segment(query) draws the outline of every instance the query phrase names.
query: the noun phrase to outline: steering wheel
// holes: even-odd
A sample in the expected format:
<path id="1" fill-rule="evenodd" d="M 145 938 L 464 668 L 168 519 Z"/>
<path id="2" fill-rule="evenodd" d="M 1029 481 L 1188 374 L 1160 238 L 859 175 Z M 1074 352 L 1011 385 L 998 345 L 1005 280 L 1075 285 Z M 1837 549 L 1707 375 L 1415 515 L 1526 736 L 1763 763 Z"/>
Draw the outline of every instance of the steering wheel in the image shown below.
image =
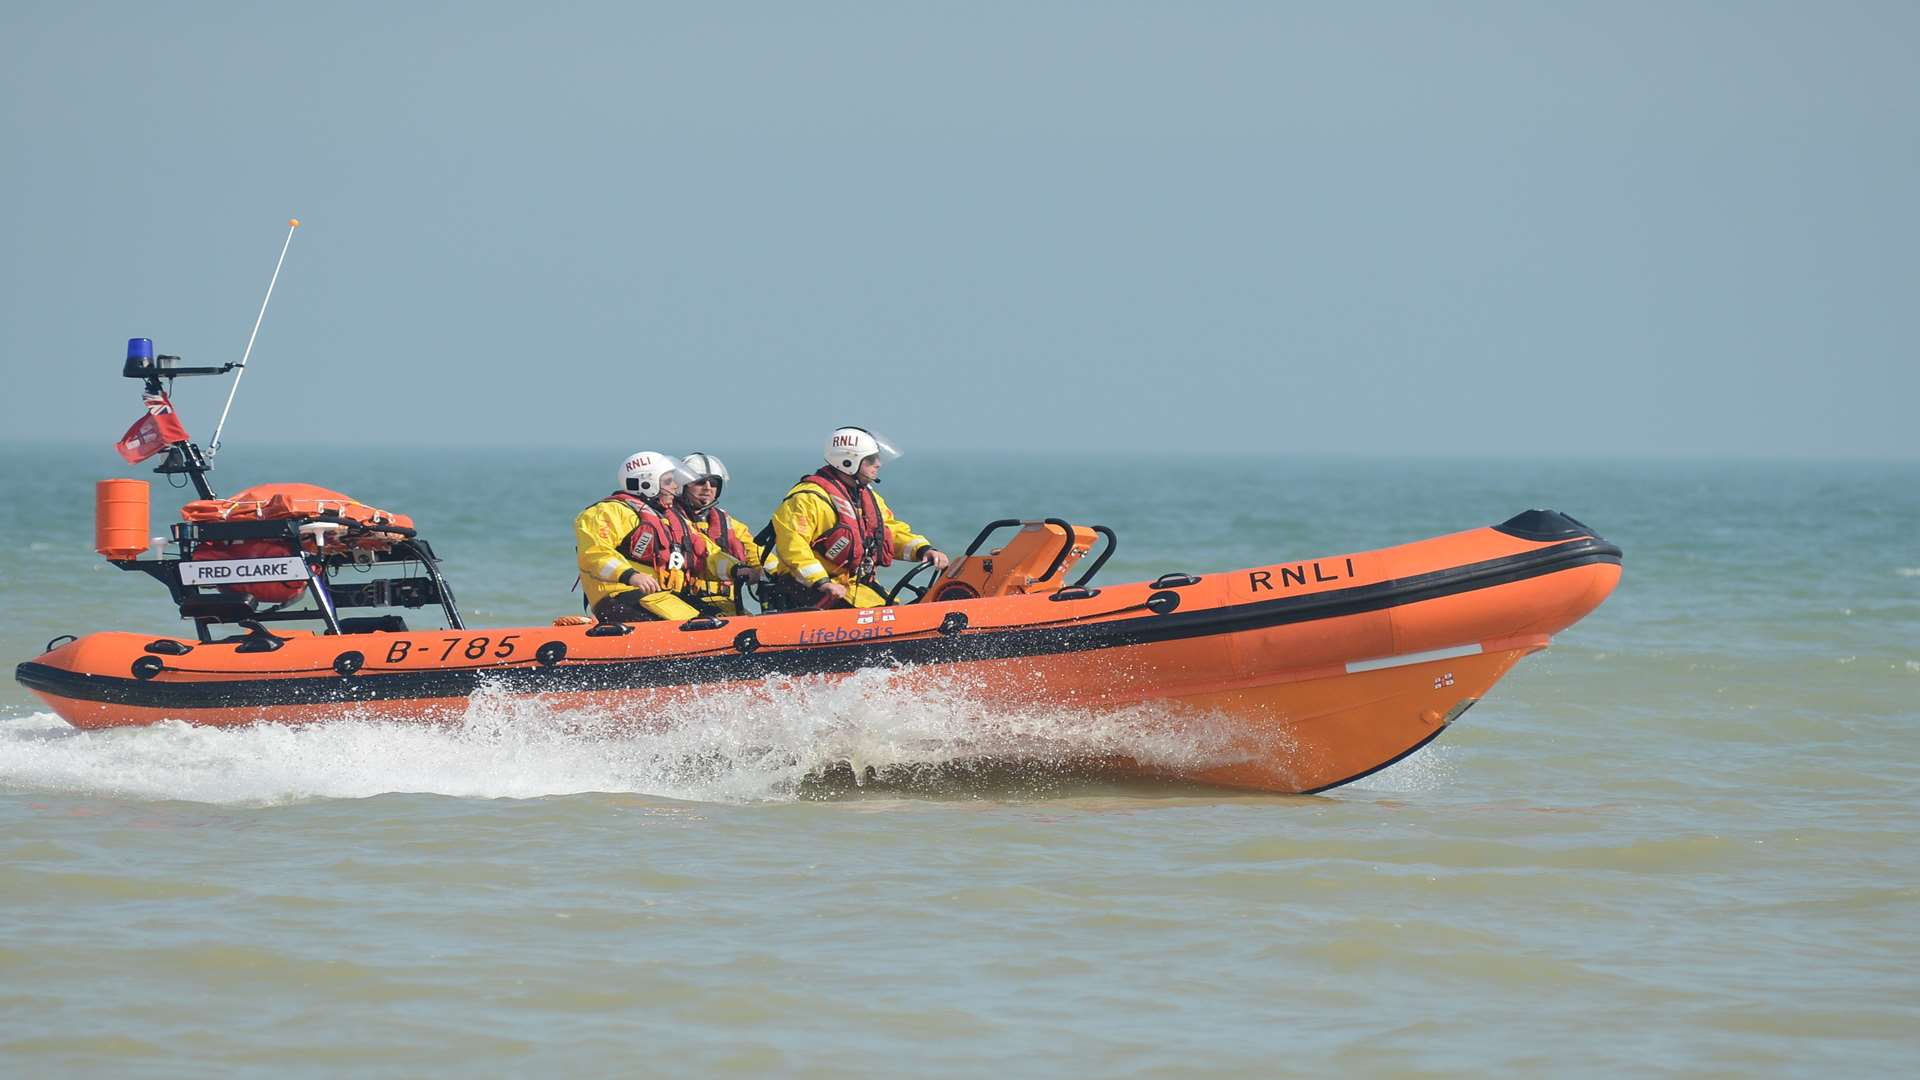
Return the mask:
<path id="1" fill-rule="evenodd" d="M 885 595 L 885 605 L 894 606 L 897 598 L 902 592 L 911 592 L 911 598 L 905 602 L 910 604 L 919 602 L 933 587 L 938 578 L 938 571 L 933 562 L 921 562 L 899 579 Z M 916 581 L 924 570 L 933 570 L 934 574 L 923 584 Z"/>
<path id="2" fill-rule="evenodd" d="M 743 616 L 751 614 L 747 606 L 748 598 L 753 599 L 759 606 L 762 614 L 768 613 L 775 608 L 768 602 L 773 586 L 771 579 L 764 577 L 755 581 L 744 580 L 736 577 L 734 580 L 737 614 Z"/>

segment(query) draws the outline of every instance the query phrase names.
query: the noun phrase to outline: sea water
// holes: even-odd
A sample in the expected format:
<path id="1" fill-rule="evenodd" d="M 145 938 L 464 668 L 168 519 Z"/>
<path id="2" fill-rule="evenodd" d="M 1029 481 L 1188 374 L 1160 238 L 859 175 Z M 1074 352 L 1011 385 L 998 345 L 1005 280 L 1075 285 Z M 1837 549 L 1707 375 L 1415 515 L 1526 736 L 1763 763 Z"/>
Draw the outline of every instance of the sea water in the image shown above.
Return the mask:
<path id="1" fill-rule="evenodd" d="M 1027 1076 L 1685 1072 L 1860 1075 L 1912 1071 L 1920 1045 L 1920 466 L 1885 464 L 1057 457 L 988 459 L 925 452 L 889 465 L 883 490 L 901 515 L 955 552 L 990 518 L 1052 516 L 1115 527 L 1121 544 L 1101 579 L 1114 582 L 1339 554 L 1492 523 L 1536 505 L 1577 516 L 1626 550 L 1623 583 L 1605 605 L 1517 669 L 1438 742 L 1395 767 L 1320 797 L 1276 797 L 1121 781 L 1090 763 L 1115 753 L 1191 763 L 1222 751 L 1213 732 L 1168 733 L 1147 715 L 987 709 L 958 689 L 904 692 L 886 671 L 749 698 L 721 693 L 648 728 L 482 694 L 451 729 L 378 724 L 74 731 L 11 681 L 0 690 L 0 1061 L 6 1074 L 565 1075 Z M 413 516 L 441 552 L 471 625 L 527 624 L 575 612 L 569 520 L 608 486 L 609 450 L 365 449 L 342 454 L 232 447 L 213 477 L 224 492 L 265 480 L 309 479 Z M 56 635 L 104 629 L 179 632 L 164 590 L 91 554 L 91 481 L 130 472 L 100 446 L 14 446 L 0 456 L 0 644 L 9 663 L 32 658 Z M 756 527 L 810 455 L 736 453 L 725 504 Z M 156 534 L 184 497 L 155 477 Z"/>

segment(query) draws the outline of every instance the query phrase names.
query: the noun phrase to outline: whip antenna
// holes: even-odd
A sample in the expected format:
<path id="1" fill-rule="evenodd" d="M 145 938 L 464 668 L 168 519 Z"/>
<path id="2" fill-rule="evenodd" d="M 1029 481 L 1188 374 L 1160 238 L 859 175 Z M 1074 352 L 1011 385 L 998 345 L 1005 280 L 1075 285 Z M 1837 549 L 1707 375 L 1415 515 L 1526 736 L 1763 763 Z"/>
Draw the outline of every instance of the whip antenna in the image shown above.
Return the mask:
<path id="1" fill-rule="evenodd" d="M 289 229 L 258 314 L 250 335 L 227 400 L 206 453 L 209 463 L 216 456 L 221 445 L 221 433 L 235 397 L 239 383 L 244 374 L 250 354 L 295 230 L 300 224 L 297 218 L 289 219 Z"/>

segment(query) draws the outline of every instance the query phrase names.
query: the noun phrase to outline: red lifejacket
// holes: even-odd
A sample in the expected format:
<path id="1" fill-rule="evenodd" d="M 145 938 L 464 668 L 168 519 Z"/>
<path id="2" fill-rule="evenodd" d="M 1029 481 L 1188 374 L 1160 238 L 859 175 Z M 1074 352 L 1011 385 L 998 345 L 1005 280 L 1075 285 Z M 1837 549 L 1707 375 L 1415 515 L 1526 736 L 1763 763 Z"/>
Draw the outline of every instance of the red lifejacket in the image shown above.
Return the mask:
<path id="1" fill-rule="evenodd" d="M 663 511 L 655 505 L 625 492 L 615 492 L 608 498 L 634 510 L 640 520 L 634 530 L 621 540 L 618 546 L 633 562 L 665 571 L 683 569 L 690 577 L 701 573 L 706 557 L 706 540 L 678 508 Z M 675 552 L 681 556 L 681 566 L 672 565 Z"/>
<path id="2" fill-rule="evenodd" d="M 758 558 L 750 558 L 744 546 L 731 528 L 732 520 L 726 512 L 715 505 L 706 510 L 701 523 L 706 538 L 711 542 L 719 544 L 734 559 L 743 563 L 758 563 Z"/>
<path id="3" fill-rule="evenodd" d="M 802 478 L 800 482 L 810 484 L 822 491 L 836 512 L 836 524 L 813 544 L 813 550 L 827 562 L 845 568 L 858 580 L 870 579 L 875 567 L 889 566 L 894 560 L 894 543 L 871 487 L 859 486 L 856 505 L 854 492 L 830 465 Z"/>

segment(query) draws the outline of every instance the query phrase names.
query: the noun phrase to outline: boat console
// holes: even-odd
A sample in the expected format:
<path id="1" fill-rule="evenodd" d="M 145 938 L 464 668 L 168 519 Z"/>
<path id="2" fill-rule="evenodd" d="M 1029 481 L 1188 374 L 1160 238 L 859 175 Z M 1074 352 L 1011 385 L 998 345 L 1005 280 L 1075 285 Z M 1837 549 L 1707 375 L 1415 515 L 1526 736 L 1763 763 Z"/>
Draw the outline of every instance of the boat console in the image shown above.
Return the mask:
<path id="1" fill-rule="evenodd" d="M 1059 517 L 1037 520 L 1003 519 L 988 523 L 976 536 L 961 558 L 955 560 L 927 586 L 921 587 L 916 580 L 924 567 L 915 567 L 886 594 L 890 604 L 902 593 L 910 594 L 907 602 L 917 602 L 923 597 L 933 602 L 1033 593 L 1067 593 L 1068 597 L 1091 595 L 1088 584 L 1113 554 L 1117 541 L 1113 531 L 1105 525 L 1076 526 Z M 1092 551 L 1101 538 L 1107 542 L 1099 557 L 1069 586 L 1065 575 Z M 983 554 L 978 553 L 991 535 L 1008 527 L 1018 527 L 1012 537 L 1000 547 Z"/>

